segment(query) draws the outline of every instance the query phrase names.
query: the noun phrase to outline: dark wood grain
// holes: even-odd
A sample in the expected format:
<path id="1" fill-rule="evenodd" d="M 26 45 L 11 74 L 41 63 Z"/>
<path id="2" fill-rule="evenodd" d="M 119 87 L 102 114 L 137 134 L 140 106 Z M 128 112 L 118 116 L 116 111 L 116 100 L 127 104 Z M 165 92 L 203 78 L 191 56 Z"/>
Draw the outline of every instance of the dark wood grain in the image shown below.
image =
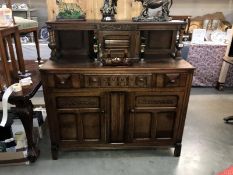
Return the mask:
<path id="1" fill-rule="evenodd" d="M 180 156 L 182 137 L 194 67 L 181 58 L 171 58 L 170 54 L 176 53 L 176 35 L 185 23 L 184 22 L 146 23 L 141 23 L 126 21 L 104 23 L 95 21 L 75 22 L 62 21 L 64 22 L 51 22 L 47 23 L 52 34 L 50 46 L 52 50 L 52 60 L 47 61 L 40 69 L 43 83 L 45 99 L 50 131 L 52 158 L 57 159 L 59 150 L 95 149 L 125 149 L 165 147 L 172 147 L 176 149 L 174 156 Z M 136 62 L 129 66 L 104 66 L 93 61 L 92 52 L 93 43 L 91 39 L 95 33 L 99 42 L 103 44 L 103 52 L 120 48 L 127 50 L 128 55 L 134 57 L 140 56 L 140 51 L 141 37 L 146 38 L 146 45 L 144 62 Z M 128 39 L 134 37 L 133 40 Z M 75 41 L 71 40 L 75 37 Z"/>

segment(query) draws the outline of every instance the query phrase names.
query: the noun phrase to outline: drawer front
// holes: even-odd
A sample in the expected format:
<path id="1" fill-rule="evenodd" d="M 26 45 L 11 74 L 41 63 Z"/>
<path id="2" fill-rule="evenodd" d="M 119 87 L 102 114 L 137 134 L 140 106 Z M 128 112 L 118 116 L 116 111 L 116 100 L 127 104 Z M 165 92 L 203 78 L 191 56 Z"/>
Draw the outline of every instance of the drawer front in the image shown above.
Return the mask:
<path id="1" fill-rule="evenodd" d="M 97 75 L 85 74 L 84 77 L 84 87 L 87 88 L 97 88 L 95 87 L 102 88 L 110 88 L 108 87 L 115 88 L 123 87 L 138 88 L 150 88 L 151 86 L 151 80 L 152 75 L 150 74 L 131 74 L 119 75 L 115 74 L 101 75 Z"/>
<path id="2" fill-rule="evenodd" d="M 47 83 L 48 87 L 65 88 L 80 88 L 80 74 L 68 74 L 62 73 L 64 74 L 59 73 L 57 74 L 49 74 L 48 76 Z"/>
<path id="3" fill-rule="evenodd" d="M 188 74 L 186 73 L 161 73 L 151 74 L 91 74 L 65 73 L 53 74 L 49 74 L 47 78 L 47 87 L 53 87 L 62 89 L 75 88 L 151 88 L 155 87 L 160 88 L 172 88 L 185 87 L 187 86 Z"/>
<path id="4" fill-rule="evenodd" d="M 156 86 L 159 88 L 164 88 L 181 87 L 185 87 L 187 85 L 188 75 L 187 73 L 167 73 L 165 74 L 158 74 L 156 75 L 157 79 L 156 77 L 156 83 L 157 81 Z"/>

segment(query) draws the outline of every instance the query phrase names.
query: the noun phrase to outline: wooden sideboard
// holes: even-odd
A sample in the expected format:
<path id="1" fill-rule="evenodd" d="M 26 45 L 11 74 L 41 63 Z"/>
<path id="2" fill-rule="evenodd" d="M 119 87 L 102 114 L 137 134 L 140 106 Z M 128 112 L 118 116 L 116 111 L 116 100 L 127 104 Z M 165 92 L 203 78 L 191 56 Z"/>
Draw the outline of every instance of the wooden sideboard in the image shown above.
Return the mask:
<path id="1" fill-rule="evenodd" d="M 177 55 L 177 49 L 180 41 L 177 37 L 178 32 L 185 27 L 185 22 L 145 23 L 136 23 L 127 21 L 111 23 L 106 23 L 89 21 L 81 22 L 49 22 L 50 36 L 51 60 L 48 61 L 40 68 L 49 124 L 51 143 L 52 159 L 58 159 L 58 150 L 101 149 L 118 149 L 168 147 L 175 147 L 174 156 L 180 156 L 182 138 L 188 103 L 194 68 L 184 60 L 180 58 L 173 58 L 169 55 Z M 129 66 L 104 66 L 99 62 L 94 60 L 96 54 L 94 51 L 95 40 L 98 40 L 98 46 L 101 50 L 103 58 L 106 52 L 112 56 L 120 55 L 123 53 L 137 61 Z M 143 62 L 141 59 L 142 40 L 145 45 L 145 49 L 143 55 Z"/>

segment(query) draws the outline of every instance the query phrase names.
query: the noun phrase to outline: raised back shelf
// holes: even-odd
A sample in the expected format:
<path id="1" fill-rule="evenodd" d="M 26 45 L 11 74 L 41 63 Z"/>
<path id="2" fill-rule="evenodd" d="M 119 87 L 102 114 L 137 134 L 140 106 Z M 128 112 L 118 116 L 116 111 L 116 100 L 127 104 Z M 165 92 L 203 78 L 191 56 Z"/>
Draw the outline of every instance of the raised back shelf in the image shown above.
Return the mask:
<path id="1" fill-rule="evenodd" d="M 185 28 L 186 24 L 184 21 L 175 21 L 159 23 L 137 22 L 125 21 L 113 22 L 83 21 L 57 21 L 55 22 L 47 22 L 48 27 L 50 30 L 50 36 L 56 36 L 56 38 L 52 38 L 50 41 L 51 48 L 54 53 L 51 58 L 52 60 L 60 59 L 83 55 L 88 55 L 92 60 L 96 57 L 104 57 L 125 56 L 129 58 L 138 58 L 142 57 L 142 49 L 144 49 L 143 56 L 145 59 L 160 55 L 174 55 L 179 56 L 179 51 L 178 46 L 181 42 L 182 34 Z M 98 52 L 95 56 L 94 45 L 97 44 Z"/>

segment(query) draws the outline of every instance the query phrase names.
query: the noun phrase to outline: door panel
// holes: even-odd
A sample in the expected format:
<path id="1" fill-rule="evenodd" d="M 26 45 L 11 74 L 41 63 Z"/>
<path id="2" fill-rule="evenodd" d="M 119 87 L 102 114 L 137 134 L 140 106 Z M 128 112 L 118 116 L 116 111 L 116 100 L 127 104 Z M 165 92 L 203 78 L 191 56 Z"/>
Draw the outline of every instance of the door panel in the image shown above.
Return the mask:
<path id="1" fill-rule="evenodd" d="M 105 121 L 104 114 L 99 110 L 94 111 L 90 112 L 80 110 L 77 112 L 71 113 L 67 113 L 63 112 L 59 114 L 58 115 L 59 119 L 60 133 L 60 139 L 62 140 L 66 140 L 82 142 L 97 142 L 104 141 L 105 139 Z"/>
<path id="2" fill-rule="evenodd" d="M 128 117 L 127 118 L 127 130 L 128 138 L 127 136 L 129 142 L 142 142 L 144 141 L 155 142 L 159 140 L 165 140 L 169 141 L 174 140 L 176 136 L 176 132 L 178 129 L 179 122 L 179 118 L 182 112 L 180 111 L 183 98 L 183 93 L 179 92 L 166 93 L 164 92 L 157 93 L 153 92 L 138 92 L 129 94 L 130 101 L 129 108 L 130 108 Z"/>
<path id="3" fill-rule="evenodd" d="M 151 130 L 153 123 L 153 113 L 136 113 L 134 116 L 134 138 L 141 139 L 147 139 L 151 138 Z"/>
<path id="4" fill-rule="evenodd" d="M 105 96 L 98 93 L 70 93 L 65 95 L 57 93 L 55 99 L 56 99 L 57 113 L 59 125 L 59 132 L 60 140 L 65 141 L 74 141 L 80 143 L 102 143 L 106 142 L 106 125 L 105 100 Z"/>
<path id="5" fill-rule="evenodd" d="M 176 108 L 170 109 L 140 109 L 138 108 L 134 110 L 136 111 L 130 113 L 130 117 L 129 128 L 130 137 L 129 137 L 131 141 L 140 141 L 146 140 L 151 141 L 155 141 L 159 139 L 166 139 L 170 140 L 173 139 L 174 135 L 174 129 L 177 121 Z"/>
<path id="6" fill-rule="evenodd" d="M 82 122 L 82 126 L 81 124 L 83 131 L 83 140 L 100 140 L 101 138 L 101 115 L 94 113 L 82 113 L 80 115 Z"/>
<path id="7" fill-rule="evenodd" d="M 156 118 L 156 138 L 161 139 L 166 138 L 168 139 L 173 137 L 174 126 L 175 124 L 176 116 L 176 112 L 158 112 Z"/>
<path id="8" fill-rule="evenodd" d="M 60 129 L 59 128 L 60 134 L 61 141 L 62 140 L 77 140 L 78 138 L 78 133 L 77 122 L 77 118 L 75 114 L 71 114 L 67 113 L 68 114 L 61 114 L 57 116 L 60 118 L 58 118 Z"/>
<path id="9" fill-rule="evenodd" d="M 122 142 L 124 141 L 125 115 L 125 99 L 126 101 L 125 93 L 121 92 L 111 92 L 110 95 L 110 134 L 110 142 L 113 143 L 117 143 Z"/>

